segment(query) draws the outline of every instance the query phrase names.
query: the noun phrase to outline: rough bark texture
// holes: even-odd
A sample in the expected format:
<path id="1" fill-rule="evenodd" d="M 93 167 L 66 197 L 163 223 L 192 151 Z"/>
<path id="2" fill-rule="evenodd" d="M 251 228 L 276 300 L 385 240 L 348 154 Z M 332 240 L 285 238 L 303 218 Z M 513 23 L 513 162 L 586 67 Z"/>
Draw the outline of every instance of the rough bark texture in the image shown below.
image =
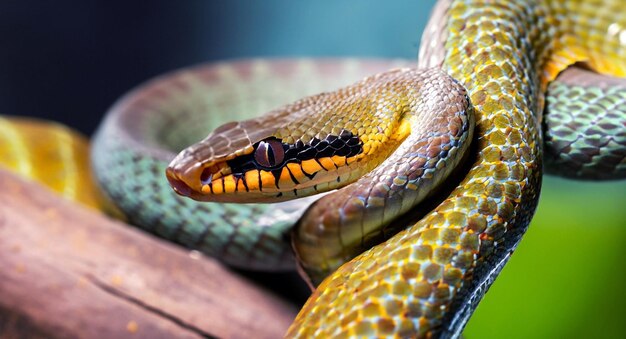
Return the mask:
<path id="1" fill-rule="evenodd" d="M 10 173 L 0 170 L 0 337 L 113 338 L 180 338 L 209 337 L 274 338 L 281 337 L 296 314 L 296 307 L 264 290 L 215 261 L 166 243 L 135 229 L 64 200 L 38 185 L 26 182 Z"/>

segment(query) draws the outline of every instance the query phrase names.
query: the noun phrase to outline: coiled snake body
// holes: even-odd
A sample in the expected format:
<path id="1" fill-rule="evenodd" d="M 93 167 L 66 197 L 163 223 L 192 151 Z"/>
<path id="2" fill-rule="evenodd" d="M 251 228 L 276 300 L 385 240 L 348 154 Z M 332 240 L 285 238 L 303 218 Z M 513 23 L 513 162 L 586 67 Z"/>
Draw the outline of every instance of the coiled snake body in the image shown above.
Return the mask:
<path id="1" fill-rule="evenodd" d="M 330 194 L 308 207 L 315 198 L 270 204 L 210 204 L 175 196 L 163 178 L 166 162 L 178 151 L 218 125 L 198 112 L 218 108 L 226 120 L 241 120 L 269 108 L 252 95 L 255 86 L 271 94 L 267 80 L 278 74 L 319 72 L 328 75 L 319 83 L 308 77 L 311 93 L 343 84 L 337 74 L 351 74 L 353 79 L 385 70 L 390 63 L 364 62 L 238 63 L 235 68 L 215 66 L 179 72 L 151 82 L 120 100 L 111 110 L 94 140 L 93 161 L 100 182 L 135 224 L 164 237 L 236 265 L 257 268 L 292 267 L 293 260 L 285 239 L 294 223 L 300 225 L 293 237 L 300 261 L 316 283 L 337 267 L 318 287 L 289 330 L 288 337 L 372 336 L 393 335 L 400 337 L 457 336 L 475 307 L 521 238 L 535 210 L 539 194 L 543 161 L 542 115 L 547 85 L 566 67 L 578 61 L 599 73 L 626 76 L 626 14 L 620 1 L 605 1 L 602 6 L 581 1 L 467 1 L 445 0 L 438 3 L 423 38 L 418 70 L 394 71 L 369 78 L 345 90 L 314 96 L 277 110 L 265 118 L 220 127 L 204 141 L 182 153 L 168 171 L 171 183 L 180 193 L 201 199 L 226 201 L 284 199 L 332 189 L 364 176 L 367 180 Z M 603 179 L 625 177 L 623 128 L 626 114 L 624 81 L 572 70 L 551 86 L 546 126 L 547 161 L 567 176 Z M 436 107 L 438 101 L 454 118 L 447 124 L 452 132 L 442 132 L 421 151 L 412 108 Z M 420 176 L 399 166 L 389 175 L 387 159 L 399 160 L 426 154 L 419 163 Z M 365 244 L 388 238 L 396 223 L 411 226 L 353 259 Z M 462 99 L 466 90 L 473 108 L 446 97 L 457 91 Z M 439 68 L 457 81 L 429 77 Z M 441 193 L 405 193 L 401 188 L 417 192 L 423 187 Z M 250 78 L 251 84 L 242 83 L 228 72 Z M 406 200 L 427 202 L 418 211 Z M 569 138 L 582 130 L 590 139 Z M 582 110 L 568 125 L 563 118 Z M 412 95 L 436 98 L 433 104 Z M 465 152 L 467 165 L 456 166 Z M 318 146 L 336 143 L 333 151 Z M 412 212 L 394 222 L 397 213 Z M 447 88 L 443 95 L 428 90 Z M 326 112 L 323 118 L 312 116 L 319 111 Z M 443 171 L 431 177 L 431 168 Z M 373 219 L 378 228 L 367 228 Z M 415 89 L 405 82 L 416 80 Z M 463 115 L 472 110 L 476 117 Z"/>
<path id="2" fill-rule="evenodd" d="M 605 3 L 605 10 L 592 12 L 601 19 L 594 20 L 584 2 L 535 1 L 519 2 L 442 1 L 437 5 L 424 37 L 418 68 L 441 67 L 467 89 L 476 114 L 475 149 L 471 154 L 470 168 L 456 188 L 433 209 L 397 235 L 349 261 L 323 281 L 303 309 L 286 336 L 396 335 L 400 336 L 457 335 L 485 291 L 505 263 L 529 223 L 537 203 L 542 171 L 542 138 L 540 121 L 547 84 L 567 66 L 581 60 L 597 72 L 624 76 L 626 52 L 621 36 L 626 23 L 618 2 Z M 374 87 L 377 76 L 346 90 L 303 100 L 272 112 L 268 118 L 221 126 L 204 141 L 181 153 L 168 172 L 170 180 L 179 193 L 199 199 L 229 201 L 293 197 L 336 187 L 318 178 L 318 172 L 332 172 L 330 182 L 347 180 L 341 169 L 360 164 L 350 159 L 368 154 L 374 132 L 366 121 L 357 126 L 350 117 L 358 117 L 362 109 L 369 114 L 411 106 L 400 82 Z M 180 199 L 176 204 L 153 212 L 134 204 L 142 224 L 154 227 L 154 232 L 222 257 L 234 264 L 259 258 L 257 253 L 284 255 L 266 244 L 281 242 L 283 230 L 270 236 L 235 235 L 247 227 L 263 231 L 276 228 L 258 226 L 267 220 L 286 226 L 296 221 L 303 208 L 299 204 L 236 206 L 225 204 L 221 208 Z M 338 223 L 351 222 L 353 215 L 364 215 L 370 206 L 379 210 L 370 215 L 383 216 L 406 211 L 402 204 L 405 193 L 393 196 L 393 185 L 408 187 L 412 174 L 393 173 L 382 189 L 352 189 L 357 205 L 333 200 L 342 190 L 315 203 L 301 221 L 295 237 L 301 263 L 316 280 L 349 258 L 379 232 L 357 227 L 355 245 L 345 245 L 343 230 L 332 229 Z M 172 94 L 155 87 L 118 104 L 109 118 L 127 126 L 148 120 L 114 112 L 142 111 L 150 114 L 168 107 L 158 107 L 156 98 Z M 139 162 L 148 170 L 160 172 L 159 166 L 135 155 L 112 152 L 108 147 L 115 142 L 126 148 L 138 136 L 109 133 L 106 122 L 96 142 L 95 154 L 118 154 L 118 163 Z M 408 127 L 401 118 L 394 118 L 398 126 L 381 125 L 382 143 L 391 139 L 405 140 Z M 327 153 L 315 145 L 338 140 L 343 153 Z M 375 88 L 360 101 L 346 99 L 363 88 Z M 102 178 L 107 187 L 127 173 L 114 173 Z M 96 156 L 96 168 L 100 174 L 113 167 Z M 355 151 L 342 149 L 356 136 L 362 148 Z M 164 189 L 158 186 L 140 184 L 133 193 Z M 125 199 L 126 191 L 111 188 L 115 200 Z M 174 79 L 171 84 L 184 91 L 189 81 Z M 308 163 L 311 149 L 319 155 L 317 165 Z M 165 137 L 157 133 L 146 139 L 154 144 Z M 343 118 L 332 118 L 327 111 L 347 113 Z M 317 239 L 341 239 L 327 246 Z M 293 114 L 305 127 L 294 127 Z M 164 191 L 153 199 L 166 200 Z M 378 94 L 391 102 L 369 97 Z M 177 119 L 189 112 L 179 109 Z M 191 102 L 182 105 L 197 111 Z M 175 214 L 188 217 L 181 223 Z M 311 116 L 321 110 L 323 118 Z M 266 219 L 277 212 L 278 219 Z M 294 162 L 298 166 L 283 170 Z M 176 146 L 189 142 L 181 139 Z M 330 127 L 323 119 L 331 119 Z M 200 121 L 190 120 L 188 126 Z M 144 131 L 159 131 L 145 127 Z M 182 132 L 167 135 L 181 136 Z"/>
<path id="3" fill-rule="evenodd" d="M 425 33 L 419 60 L 421 67 L 440 66 L 467 88 L 477 115 L 477 158 L 459 186 L 438 206 L 414 224 L 384 243 L 371 249 L 340 268 L 322 283 L 301 311 L 287 336 L 332 335 L 373 335 L 394 333 L 399 336 L 458 335 L 480 299 L 506 261 L 527 227 L 537 203 L 541 179 L 542 159 L 541 116 L 547 84 L 568 65 L 581 60 L 597 72 L 626 76 L 626 42 L 621 38 L 626 19 L 620 2 L 606 2 L 599 8 L 582 1 L 530 1 L 526 2 L 442 1 L 437 6 Z M 339 305 L 352 305 L 338 312 Z M 620 26 L 620 33 L 612 32 Z"/>

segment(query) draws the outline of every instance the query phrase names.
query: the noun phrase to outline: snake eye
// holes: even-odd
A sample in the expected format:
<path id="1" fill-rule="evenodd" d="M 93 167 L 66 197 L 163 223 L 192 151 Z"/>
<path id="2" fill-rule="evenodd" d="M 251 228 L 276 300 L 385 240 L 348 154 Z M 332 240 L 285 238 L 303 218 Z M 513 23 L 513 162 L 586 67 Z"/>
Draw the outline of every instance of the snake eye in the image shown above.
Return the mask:
<path id="1" fill-rule="evenodd" d="M 261 166 L 270 168 L 275 167 L 283 163 L 284 157 L 284 149 L 282 144 L 279 140 L 271 139 L 270 140 L 262 141 L 258 144 L 257 148 L 254 154 L 255 161 Z"/>

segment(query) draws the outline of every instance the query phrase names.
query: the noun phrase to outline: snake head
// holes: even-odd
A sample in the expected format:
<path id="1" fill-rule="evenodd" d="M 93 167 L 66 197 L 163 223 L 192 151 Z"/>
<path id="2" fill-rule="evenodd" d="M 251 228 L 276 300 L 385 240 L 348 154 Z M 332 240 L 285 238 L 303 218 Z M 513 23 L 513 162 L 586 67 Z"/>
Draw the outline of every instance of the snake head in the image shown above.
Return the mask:
<path id="1" fill-rule="evenodd" d="M 304 135 L 297 138 L 281 138 L 273 123 L 273 128 L 262 127 L 267 125 L 253 119 L 248 121 L 228 123 L 220 127 L 200 142 L 184 150 L 171 162 L 166 171 L 166 175 L 172 187 L 178 194 L 202 201 L 233 202 L 269 202 L 292 199 L 330 190 L 344 184 L 338 179 L 343 174 L 348 173 L 349 162 L 353 162 L 362 151 L 362 142 L 350 131 L 341 128 L 336 134 L 328 133 L 311 137 Z"/>
<path id="2" fill-rule="evenodd" d="M 397 69 L 366 78 L 350 86 L 334 91 L 307 97 L 268 113 L 258 118 L 222 125 L 202 141 L 182 151 L 171 163 L 166 172 L 171 185 L 179 194 L 203 201 L 230 202 L 271 202 L 291 199 L 328 191 L 351 183 L 377 166 L 403 142 L 411 132 L 413 121 L 418 121 L 413 112 L 421 101 L 416 94 L 429 77 L 436 73 L 442 75 L 441 71 L 423 73 L 410 69 Z"/>

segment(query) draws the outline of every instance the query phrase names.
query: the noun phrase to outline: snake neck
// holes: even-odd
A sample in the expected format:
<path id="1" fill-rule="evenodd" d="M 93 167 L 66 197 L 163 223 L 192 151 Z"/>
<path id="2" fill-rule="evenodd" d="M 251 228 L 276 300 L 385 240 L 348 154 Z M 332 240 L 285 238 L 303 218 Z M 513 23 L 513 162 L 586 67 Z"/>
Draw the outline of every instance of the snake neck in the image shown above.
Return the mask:
<path id="1" fill-rule="evenodd" d="M 608 1 L 605 7 L 596 8 L 582 1 L 532 1 L 522 2 L 474 0 L 468 1 L 445 0 L 438 3 L 426 29 L 420 53 L 420 67 L 440 66 L 467 88 L 476 112 L 477 122 L 476 132 L 479 154 L 474 167 L 459 188 L 458 194 L 475 184 L 497 183 L 503 192 L 498 204 L 505 203 L 512 214 L 501 215 L 492 222 L 508 225 L 513 221 L 517 223 L 530 218 L 516 218 L 520 214 L 526 214 L 529 204 L 519 203 L 526 200 L 536 205 L 542 157 L 540 121 L 544 105 L 544 93 L 548 84 L 562 70 L 576 62 L 583 62 L 589 67 L 601 73 L 624 76 L 626 67 L 626 18 L 618 1 Z"/>
<path id="2" fill-rule="evenodd" d="M 519 2 L 473 0 L 467 1 L 442 0 L 436 6 L 422 38 L 419 67 L 441 66 L 464 85 L 472 93 L 479 91 L 485 95 L 493 96 L 505 92 L 518 91 L 524 96 L 538 100 L 525 105 L 534 112 L 543 110 L 543 95 L 547 85 L 560 72 L 577 61 L 600 73 L 622 77 L 626 76 L 626 16 L 623 11 L 623 4 L 620 0 L 604 1 L 602 7 L 580 0 L 523 1 Z M 499 83 L 504 79 L 509 79 L 509 88 L 485 87 L 485 80 Z M 473 103 L 479 105 L 483 100 Z"/>
<path id="3" fill-rule="evenodd" d="M 439 2 L 423 39 L 420 67 L 439 65 L 467 88 L 476 113 L 477 160 L 467 176 L 451 197 L 419 223 L 425 228 L 437 228 L 437 219 L 457 213 L 464 204 L 457 196 L 477 202 L 476 210 L 463 211 L 471 227 L 480 224 L 481 249 L 473 266 L 474 282 L 464 283 L 458 290 L 458 296 L 450 308 L 470 313 L 489 286 L 480 285 L 479 281 L 491 281 L 495 278 L 488 267 L 494 262 L 505 260 L 513 250 L 528 225 L 536 207 L 539 195 L 542 169 L 542 137 L 540 121 L 544 107 L 544 94 L 548 84 L 560 72 L 570 65 L 580 61 L 598 72 L 624 77 L 626 66 L 626 18 L 617 1 L 607 1 L 606 8 L 596 9 L 582 1 L 529 1 L 525 2 L 495 1 L 457 1 L 447 0 Z M 464 326 L 463 322 L 452 322 L 446 333 L 453 336 L 459 334 Z M 475 300 L 467 311 L 468 300 Z"/>

